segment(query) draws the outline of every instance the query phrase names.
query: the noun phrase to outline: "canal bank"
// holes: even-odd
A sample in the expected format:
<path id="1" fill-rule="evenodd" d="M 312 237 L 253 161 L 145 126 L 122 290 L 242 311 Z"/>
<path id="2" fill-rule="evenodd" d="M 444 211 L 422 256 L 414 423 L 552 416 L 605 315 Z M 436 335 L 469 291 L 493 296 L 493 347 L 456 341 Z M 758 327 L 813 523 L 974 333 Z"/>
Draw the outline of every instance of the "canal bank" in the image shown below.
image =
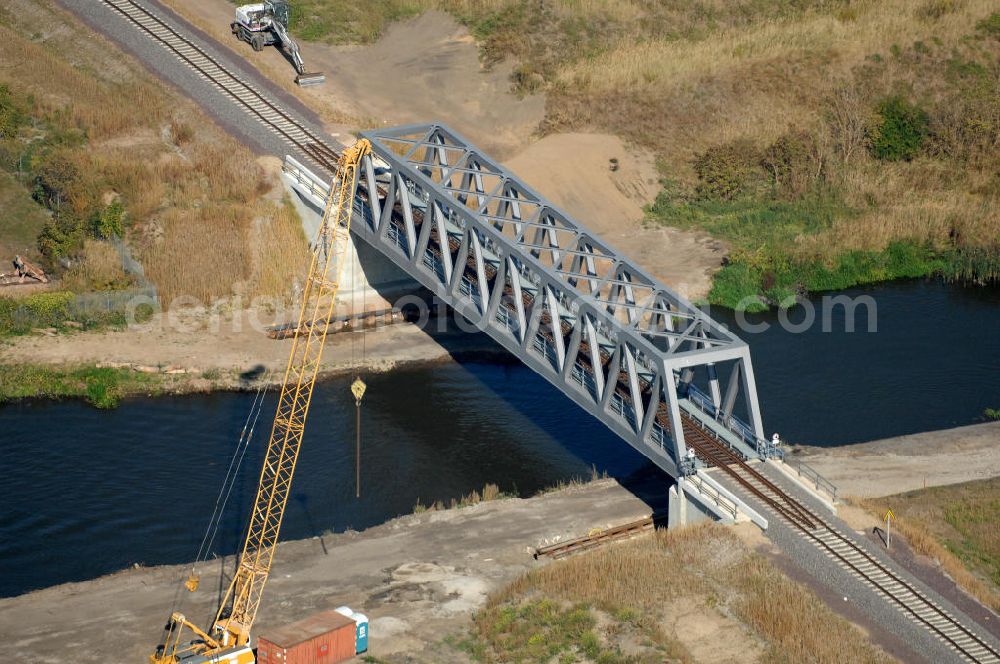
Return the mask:
<path id="1" fill-rule="evenodd" d="M 0 366 L 34 368 L 48 374 L 48 380 L 39 380 L 36 386 L 14 384 L 14 372 L 0 379 L 0 402 L 21 398 L 74 396 L 89 399 L 85 384 L 61 391 L 50 389 L 46 383 L 69 379 L 73 373 L 88 369 L 113 369 L 122 373 L 119 397 L 172 395 L 255 389 L 262 383 L 279 384 L 288 361 L 291 338 L 276 340 L 267 335 L 268 326 L 289 320 L 253 310 L 217 315 L 201 310 L 159 314 L 145 324 L 126 329 L 96 332 L 18 337 L 0 341 Z M 378 324 L 374 329 L 329 335 L 320 374 L 325 378 L 362 371 L 377 372 L 454 360 L 513 361 L 509 354 L 483 334 L 468 334 L 446 318 L 439 318 L 422 328 L 410 323 Z"/>
<path id="2" fill-rule="evenodd" d="M 257 625 L 257 633 L 345 603 L 371 617 L 372 654 L 388 661 L 471 661 L 458 644 L 467 637 L 473 614 L 484 606 L 489 596 L 528 571 L 546 563 L 531 556 L 534 548 L 647 516 L 663 507 L 655 501 L 664 478 L 640 471 L 627 487 L 612 479 L 592 481 L 526 499 L 507 498 L 456 509 L 427 511 L 397 518 L 359 532 L 327 533 L 281 543 Z M 107 661 L 109 652 L 122 661 L 140 661 L 156 641 L 176 590 L 191 569 L 190 564 L 145 567 L 137 564 L 116 573 L 81 582 L 59 585 L 0 600 L 0 633 L 9 661 L 37 662 L 62 661 L 67 643 L 73 643 L 79 664 Z M 707 599 L 684 597 L 666 630 L 700 661 L 739 658 L 760 648 L 760 641 Z M 907 660 L 907 645 L 858 614 L 792 565 L 752 523 L 734 527 L 745 547 L 764 555 L 772 564 L 812 590 L 835 611 L 860 624 L 867 636 L 894 656 Z M 919 439 L 922 458 L 915 463 L 948 464 L 959 453 L 991 454 L 990 467 L 998 468 L 1000 428 L 1000 424 L 924 434 Z M 233 561 L 230 555 L 199 565 L 203 590 L 193 595 L 183 594 L 175 608 L 203 623 L 214 610 L 217 589 L 224 586 Z M 904 441 L 896 439 L 851 446 L 865 450 L 851 462 L 870 476 L 877 474 L 883 456 L 899 450 Z M 851 456 L 847 449 L 805 451 L 811 463 L 827 468 Z M 851 507 L 845 518 L 857 530 L 870 531 L 875 519 Z M 708 556 L 724 569 L 733 555 L 744 556 L 727 543 L 725 556 Z M 940 577 L 951 593 L 960 593 L 945 576 Z M 966 465 L 970 479 L 982 474 Z M 720 643 L 733 646 L 722 653 Z M 904 454 L 895 463 L 905 464 Z"/>
<path id="3" fill-rule="evenodd" d="M 741 315 L 728 309 L 712 308 L 709 313 L 750 344 L 765 427 L 792 443 L 821 446 L 842 445 L 982 422 L 988 410 L 1000 410 L 1000 333 L 1000 287 L 965 286 L 933 280 L 911 280 L 814 296 L 790 310 Z M 263 374 L 279 375 L 285 368 L 290 340 L 274 341 L 264 331 L 267 325 L 287 322 L 291 315 L 266 311 L 215 312 L 195 310 L 158 316 L 150 324 L 127 330 L 13 338 L 0 342 L 0 366 L 40 366 L 60 370 L 84 366 L 139 367 L 152 371 L 168 389 L 156 391 L 140 387 L 131 394 L 202 392 L 246 388 Z M 359 370 L 379 371 L 457 359 L 464 361 L 517 362 L 484 334 L 471 332 L 447 315 L 429 319 L 423 326 L 406 323 L 379 327 L 363 332 L 331 335 L 322 367 L 323 375 L 332 376 Z"/>
<path id="4" fill-rule="evenodd" d="M 527 499 L 500 500 L 458 509 L 426 512 L 398 518 L 361 533 L 324 534 L 308 539 L 280 543 L 255 631 L 260 633 L 324 609 L 347 604 L 371 617 L 372 654 L 383 656 L 397 652 L 424 656 L 406 661 L 466 661 L 460 652 L 449 649 L 442 658 L 443 638 L 467 627 L 471 612 L 484 603 L 487 594 L 536 565 L 530 549 L 556 539 L 584 534 L 590 529 L 634 520 L 649 514 L 649 505 L 610 479 Z M 143 661 L 154 646 L 170 610 L 170 600 L 190 567 L 178 565 L 149 568 L 136 567 L 96 579 L 48 588 L 14 598 L 0 599 L 0 637 L 5 645 L 5 662 L 64 662 L 68 643 L 74 644 L 74 663 Z M 182 596 L 184 613 L 201 623 L 215 607 L 217 585 L 223 584 L 232 559 L 214 560 L 202 566 L 202 591 Z"/>

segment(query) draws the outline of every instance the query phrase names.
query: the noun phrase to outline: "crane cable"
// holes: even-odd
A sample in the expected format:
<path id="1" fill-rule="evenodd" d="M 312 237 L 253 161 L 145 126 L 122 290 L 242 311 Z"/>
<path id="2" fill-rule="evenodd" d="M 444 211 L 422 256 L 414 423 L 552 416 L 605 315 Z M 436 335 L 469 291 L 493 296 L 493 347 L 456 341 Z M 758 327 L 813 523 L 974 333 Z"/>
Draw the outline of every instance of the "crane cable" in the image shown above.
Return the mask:
<path id="1" fill-rule="evenodd" d="M 355 424 L 355 471 L 356 499 L 361 497 L 360 476 L 361 415 L 360 409 L 361 401 L 367 387 L 361 376 L 361 371 L 364 367 L 366 359 L 366 321 L 367 307 L 366 303 L 367 283 L 362 270 L 362 277 L 365 283 L 359 286 L 356 276 L 357 265 L 359 261 L 356 245 L 352 245 L 354 249 L 351 259 L 352 315 L 353 322 L 351 326 L 351 363 L 354 368 L 354 379 L 350 385 L 350 389 L 355 398 L 356 411 Z M 361 345 L 360 362 L 357 356 L 357 330 L 354 325 L 360 325 Z M 360 315 L 357 310 L 356 303 L 357 292 L 360 287 L 362 298 L 362 309 Z M 348 235 L 347 242 L 353 242 Z M 345 251 L 345 257 L 351 252 Z"/>
<path id="2" fill-rule="evenodd" d="M 253 414 L 253 419 L 248 432 L 245 424 L 242 435 L 242 449 L 225 496 L 217 513 L 211 535 L 203 551 L 199 549 L 199 555 L 203 556 L 202 560 L 207 560 L 219 529 L 224 511 L 235 485 L 239 472 L 255 430 L 269 385 L 268 377 L 271 373 L 268 373 L 261 388 L 258 389 L 259 400 L 255 398 L 256 410 L 250 409 Z"/>
<path id="3" fill-rule="evenodd" d="M 217 496 L 214 508 L 189 574 L 182 586 L 193 592 L 197 589 L 199 578 L 195 571 L 195 566 L 207 559 L 219 529 L 224 511 L 230 497 L 258 421 L 269 384 L 270 371 L 267 373 L 258 388 L 231 458 L 224 481 Z M 184 602 L 178 586 L 172 604 L 171 613 L 180 609 Z"/>

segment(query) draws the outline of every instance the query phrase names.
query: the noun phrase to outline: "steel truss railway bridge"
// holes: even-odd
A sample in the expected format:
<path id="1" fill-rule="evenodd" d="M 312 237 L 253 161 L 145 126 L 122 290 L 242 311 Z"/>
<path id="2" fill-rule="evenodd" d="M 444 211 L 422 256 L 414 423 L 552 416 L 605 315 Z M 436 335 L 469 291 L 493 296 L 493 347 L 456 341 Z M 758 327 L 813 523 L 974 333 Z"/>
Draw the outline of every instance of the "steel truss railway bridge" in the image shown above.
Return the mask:
<path id="1" fill-rule="evenodd" d="M 438 123 L 362 132 L 372 142 L 373 154 L 365 158 L 355 203 L 359 219 L 351 231 L 528 365 L 671 476 L 680 477 L 687 450 L 685 430 L 693 424 L 747 457 L 767 453 L 748 345 L 578 223 L 454 131 Z M 236 72 L 231 65 L 137 0 L 101 0 L 101 4 L 147 39 L 163 48 L 222 101 L 253 119 L 312 167 L 287 158 L 285 171 L 302 197 L 321 210 L 330 187 L 325 175 L 335 170 L 340 147 Z M 89 5 L 81 0 L 62 0 L 72 7 Z"/>
<path id="2" fill-rule="evenodd" d="M 686 458 L 685 419 L 710 419 L 717 432 L 750 455 L 766 450 L 749 348 L 742 340 L 596 236 L 450 128 L 441 124 L 420 124 L 361 133 L 373 145 L 373 154 L 364 160 L 355 205 L 354 236 L 372 246 L 669 474 L 679 477 Z M 297 190 L 319 204 L 328 186 L 291 159 L 285 169 Z M 741 406 L 746 422 L 734 413 Z"/>

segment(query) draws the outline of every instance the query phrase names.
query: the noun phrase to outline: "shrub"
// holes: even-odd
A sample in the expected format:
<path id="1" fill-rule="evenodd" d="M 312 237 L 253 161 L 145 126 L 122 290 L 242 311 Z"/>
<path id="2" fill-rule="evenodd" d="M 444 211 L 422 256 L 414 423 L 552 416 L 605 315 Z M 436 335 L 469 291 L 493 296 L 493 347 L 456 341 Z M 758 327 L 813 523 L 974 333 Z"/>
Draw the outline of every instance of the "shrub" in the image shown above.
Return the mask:
<path id="1" fill-rule="evenodd" d="M 34 178 L 35 182 L 33 196 L 39 203 L 55 211 L 67 206 L 80 218 L 85 218 L 97 211 L 100 195 L 97 179 L 98 175 L 84 162 L 85 158 L 69 149 L 56 149 L 45 153 L 33 167 Z"/>
<path id="2" fill-rule="evenodd" d="M 511 76 L 513 88 L 520 94 L 530 95 L 538 92 L 545 86 L 545 78 L 544 73 L 538 70 L 537 66 L 531 63 L 525 63 L 516 67 Z"/>
<path id="3" fill-rule="evenodd" d="M 105 239 L 109 239 L 113 236 L 121 237 L 123 234 L 123 222 L 125 209 L 120 199 L 116 199 L 96 216 L 95 225 L 95 234 L 100 237 Z"/>
<path id="4" fill-rule="evenodd" d="M 871 127 L 870 140 L 870 151 L 875 158 L 888 161 L 910 160 L 920 152 L 929 129 L 929 116 L 924 110 L 899 96 L 893 96 L 882 101 L 878 107 L 875 126 Z"/>
<path id="5" fill-rule="evenodd" d="M 73 254 L 81 248 L 85 237 L 83 222 L 71 213 L 64 211 L 59 211 L 53 217 L 42 229 L 37 239 L 38 247 L 42 254 L 51 260 Z"/>
<path id="6" fill-rule="evenodd" d="M 19 298 L 0 297 L 0 336 L 23 334 L 30 332 L 33 327 L 52 327 L 60 324 L 68 318 L 69 306 L 75 296 L 71 292 L 42 292 Z"/>
<path id="7" fill-rule="evenodd" d="M 759 150 L 749 140 L 737 140 L 732 142 L 710 148 L 695 159 L 694 168 L 699 180 L 696 190 L 698 197 L 704 200 L 732 200 L 744 194 L 751 193 L 763 180 L 763 173 L 760 167 L 761 157 Z"/>
<path id="8" fill-rule="evenodd" d="M 188 143 L 194 138 L 195 134 L 193 127 L 185 122 L 179 121 L 175 119 L 170 122 L 170 131 L 172 139 L 175 145 L 182 146 Z"/>
<path id="9" fill-rule="evenodd" d="M 981 20 L 977 24 L 977 29 L 981 32 L 996 39 L 1000 39 L 1000 12 L 996 12 Z"/>
<path id="10" fill-rule="evenodd" d="M 965 161 L 989 169 L 994 162 L 1000 134 L 1000 115 L 995 110 L 1000 107 L 1000 91 L 993 87 L 980 86 L 973 84 L 957 91 L 940 104 L 931 121 L 931 139 L 928 143 L 928 148 L 932 153 Z"/>
<path id="11" fill-rule="evenodd" d="M 765 150 L 760 164 L 768 174 L 777 193 L 792 196 L 800 196 L 809 190 L 820 180 L 823 170 L 823 160 L 814 137 L 803 131 L 793 131 L 782 136 Z"/>
<path id="12" fill-rule="evenodd" d="M 20 101 L 11 92 L 7 85 L 0 85 L 0 138 L 7 139 L 15 138 L 18 134 L 20 127 L 24 125 L 27 120 L 27 116 Z"/>
<path id="13" fill-rule="evenodd" d="M 837 154 L 844 163 L 850 163 L 854 156 L 862 151 L 866 143 L 866 125 L 869 113 L 863 94 L 855 85 L 839 85 L 824 99 L 825 117 Z"/>

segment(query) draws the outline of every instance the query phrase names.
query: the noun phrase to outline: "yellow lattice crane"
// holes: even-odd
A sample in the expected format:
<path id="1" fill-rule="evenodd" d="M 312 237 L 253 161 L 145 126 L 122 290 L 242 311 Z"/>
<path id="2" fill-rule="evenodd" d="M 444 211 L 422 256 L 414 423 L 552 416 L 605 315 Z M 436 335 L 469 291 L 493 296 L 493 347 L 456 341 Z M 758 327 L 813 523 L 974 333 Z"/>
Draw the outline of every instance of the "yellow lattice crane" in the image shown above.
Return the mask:
<path id="1" fill-rule="evenodd" d="M 250 643 L 250 632 L 260 605 L 263 589 L 269 574 L 304 432 L 312 395 L 343 270 L 360 162 L 372 150 L 369 141 L 361 139 L 342 154 L 326 206 L 302 297 L 297 329 L 283 381 L 249 526 L 236 573 L 219 607 L 214 622 L 205 632 L 178 612 L 171 613 L 164 642 L 150 657 L 150 664 L 254 664 L 254 658 Z M 198 586 L 195 576 L 184 584 L 192 591 Z M 188 631 L 194 637 L 181 643 Z"/>

